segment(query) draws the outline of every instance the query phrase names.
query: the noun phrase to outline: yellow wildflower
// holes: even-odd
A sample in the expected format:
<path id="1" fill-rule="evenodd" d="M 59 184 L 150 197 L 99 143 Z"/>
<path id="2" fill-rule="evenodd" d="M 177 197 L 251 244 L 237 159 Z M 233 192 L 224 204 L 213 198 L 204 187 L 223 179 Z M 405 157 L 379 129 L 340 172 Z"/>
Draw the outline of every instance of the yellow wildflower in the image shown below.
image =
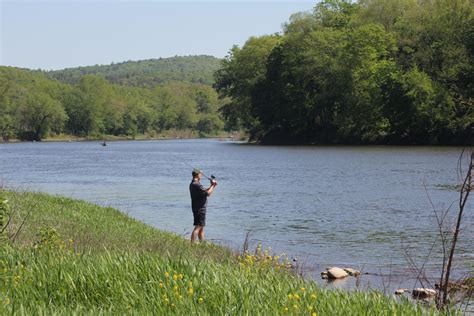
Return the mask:
<path id="1" fill-rule="evenodd" d="M 301 290 L 301 292 L 305 292 L 305 288 L 303 287 L 299 290 Z"/>
<path id="2" fill-rule="evenodd" d="M 174 286 L 173 289 L 174 291 L 178 291 L 178 286 Z"/>
<path id="3" fill-rule="evenodd" d="M 294 309 L 298 309 L 300 307 L 296 304 L 294 304 L 293 307 Z"/>
<path id="4" fill-rule="evenodd" d="M 284 312 L 288 312 L 289 308 L 288 310 L 288 307 L 285 307 L 284 310 Z"/>
<path id="5" fill-rule="evenodd" d="M 181 281 L 184 277 L 184 275 L 183 274 L 179 274 L 178 277 Z"/>
<path id="6" fill-rule="evenodd" d="M 316 295 L 315 294 L 311 294 L 311 298 L 314 299 L 316 299 Z"/>
<path id="7" fill-rule="evenodd" d="M 164 273 L 165 277 L 169 277 L 169 273 L 167 272 Z"/>
<path id="8" fill-rule="evenodd" d="M 204 300 L 201 296 L 198 300 L 199 303 L 203 303 L 203 299 Z"/>
<path id="9" fill-rule="evenodd" d="M 178 275 L 176 274 L 173 275 L 173 280 L 176 281 L 178 279 Z"/>
<path id="10" fill-rule="evenodd" d="M 188 290 L 188 294 L 191 295 L 195 294 L 194 293 L 194 292 L 193 288 L 189 288 Z"/>
<path id="11" fill-rule="evenodd" d="M 159 284 L 160 289 L 161 288 L 163 288 L 163 283 L 161 281 Z"/>
<path id="12" fill-rule="evenodd" d="M 317 316 L 317 314 L 318 313 L 314 312 L 313 311 L 312 316 Z"/>
<path id="13" fill-rule="evenodd" d="M 288 298 L 290 301 L 293 297 L 293 295 L 292 294 L 288 294 Z"/>

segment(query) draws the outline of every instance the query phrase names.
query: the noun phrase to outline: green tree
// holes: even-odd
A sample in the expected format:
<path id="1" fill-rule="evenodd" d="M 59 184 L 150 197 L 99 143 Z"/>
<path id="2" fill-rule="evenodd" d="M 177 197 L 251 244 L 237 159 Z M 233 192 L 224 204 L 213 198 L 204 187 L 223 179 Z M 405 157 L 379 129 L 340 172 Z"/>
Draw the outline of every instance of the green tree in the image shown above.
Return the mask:
<path id="1" fill-rule="evenodd" d="M 316 5 L 314 9 L 313 15 L 318 25 L 321 25 L 322 27 L 335 28 L 345 28 L 350 25 L 355 16 L 355 12 L 359 10 L 359 5 L 349 0 L 323 0 Z"/>
<path id="2" fill-rule="evenodd" d="M 280 40 L 280 35 L 270 35 L 272 36 L 252 37 L 246 42 L 242 48 L 235 46 L 230 50 L 229 54 L 222 62 L 221 68 L 215 73 L 215 88 L 219 93 L 221 98 L 229 97 L 229 102 L 222 107 L 222 112 L 228 123 L 227 129 L 239 129 L 243 127 L 249 129 L 258 125 L 258 121 L 251 115 L 251 91 L 256 83 L 265 75 L 266 67 L 266 61 L 273 48 Z"/>
<path id="3" fill-rule="evenodd" d="M 223 122 L 217 114 L 206 114 L 201 116 L 196 124 L 196 128 L 198 132 L 202 135 L 211 135 L 223 129 L 224 124 Z"/>
<path id="4" fill-rule="evenodd" d="M 42 92 L 35 93 L 27 94 L 26 102 L 19 107 L 17 111 L 17 118 L 20 128 L 20 137 L 29 140 L 40 140 L 47 135 L 52 129 L 56 132 L 62 131 L 64 124 L 67 119 L 67 116 L 62 106 L 58 101 L 53 99 L 48 95 Z"/>
<path id="5" fill-rule="evenodd" d="M 106 130 L 105 125 L 106 105 L 110 96 L 110 87 L 103 77 L 91 75 L 87 75 L 82 77 L 76 89 L 66 98 L 65 103 L 66 111 L 69 117 L 68 128 L 74 135 L 87 136 L 93 134 L 103 134 Z"/>
<path id="6" fill-rule="evenodd" d="M 350 83 L 347 89 L 347 99 L 342 102 L 337 110 L 337 119 L 338 133 L 344 141 L 353 142 L 374 143 L 381 142 L 389 132 L 389 122 L 383 115 L 383 104 L 380 97 L 385 93 L 390 93 L 390 91 L 384 90 L 382 86 L 385 77 L 397 71 L 397 66 L 392 58 L 396 50 L 395 39 L 391 33 L 386 32 L 383 26 L 379 24 L 366 24 L 352 29 L 348 34 L 345 44 L 343 61 L 344 67 L 350 71 Z"/>
<path id="7" fill-rule="evenodd" d="M 12 115 L 11 110 L 9 99 L 9 93 L 11 89 L 12 82 L 6 79 L 7 78 L 0 77 L 0 135 L 4 141 L 9 140 L 14 134 L 14 119 Z"/>

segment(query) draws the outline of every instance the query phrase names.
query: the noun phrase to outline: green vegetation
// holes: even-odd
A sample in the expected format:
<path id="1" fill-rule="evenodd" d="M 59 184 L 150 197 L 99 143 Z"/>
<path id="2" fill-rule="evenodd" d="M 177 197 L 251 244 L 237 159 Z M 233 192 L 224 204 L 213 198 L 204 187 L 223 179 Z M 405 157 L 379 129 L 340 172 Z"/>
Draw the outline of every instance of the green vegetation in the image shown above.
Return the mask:
<path id="1" fill-rule="evenodd" d="M 469 144 L 472 140 L 471 135 L 474 128 L 474 15 L 472 0 L 436 0 L 430 1 L 408 0 L 324 0 L 317 4 L 312 12 L 295 14 L 284 27 L 282 34 L 250 38 L 243 47 L 233 47 L 217 72 L 215 87 L 222 97 L 229 97 L 223 111 L 228 128 L 249 130 L 252 139 L 268 143 L 370 143 L 393 144 Z"/>
<path id="2" fill-rule="evenodd" d="M 314 283 L 295 276 L 287 271 L 285 262 L 260 251 L 253 255 L 237 256 L 225 248 L 211 244 L 192 245 L 181 237 L 155 229 L 130 218 L 111 208 L 104 208 L 85 202 L 42 194 L 8 192 L 2 191 L 0 201 L 1 224 L 4 228 L 10 215 L 13 219 L 0 238 L 0 279 L 3 285 L 0 289 L 0 313 L 35 314 L 166 314 L 201 314 L 205 315 L 244 314 L 343 315 L 438 315 L 433 308 L 423 307 L 404 301 L 399 302 L 378 292 L 349 292 L 319 289 Z M 7 236 L 16 232 L 25 218 L 25 223 L 13 242 L 9 242 Z"/>
<path id="3" fill-rule="evenodd" d="M 212 56 L 200 55 L 202 56 L 179 56 L 168 58 L 164 58 L 135 61 L 129 61 L 121 63 L 114 63 L 110 65 L 101 65 L 72 68 L 62 70 L 43 72 L 49 77 L 67 83 L 73 84 L 78 83 L 83 76 L 91 74 L 102 76 L 110 82 L 116 84 L 139 87 L 153 88 L 157 85 L 172 81 L 178 81 L 210 85 L 213 83 L 213 74 L 220 66 L 220 60 Z"/>
<path id="4" fill-rule="evenodd" d="M 43 73 L 7 67 L 0 67 L 0 137 L 6 140 L 13 138 L 24 140 L 40 140 L 46 137 L 64 134 L 85 137 L 99 138 L 104 135 L 127 136 L 166 134 L 169 130 L 191 131 L 196 135 L 213 135 L 222 130 L 223 123 L 218 112 L 220 105 L 217 94 L 209 85 L 187 82 L 183 79 L 201 69 L 207 67 L 207 63 L 200 64 L 201 59 L 208 62 L 209 57 L 185 57 L 181 64 L 176 62 L 180 58 L 173 58 L 174 62 L 169 62 L 165 59 L 159 61 L 168 72 L 183 81 L 170 81 L 161 77 L 155 77 L 154 73 L 144 73 L 142 79 L 146 81 L 149 75 L 164 83 L 152 85 L 147 83 L 143 85 L 148 87 L 133 87 L 115 84 L 108 81 L 100 74 L 87 74 L 97 72 L 94 67 L 86 71 L 77 68 L 77 76 L 74 69 L 65 71 L 65 76 L 71 72 L 71 84 L 50 79 Z M 153 62 L 124 63 L 124 74 L 132 73 L 135 81 L 146 66 Z M 105 68 L 102 74 L 111 77 L 111 81 L 120 81 L 107 71 L 110 66 L 99 66 Z M 58 79 L 63 73 L 57 72 Z"/>

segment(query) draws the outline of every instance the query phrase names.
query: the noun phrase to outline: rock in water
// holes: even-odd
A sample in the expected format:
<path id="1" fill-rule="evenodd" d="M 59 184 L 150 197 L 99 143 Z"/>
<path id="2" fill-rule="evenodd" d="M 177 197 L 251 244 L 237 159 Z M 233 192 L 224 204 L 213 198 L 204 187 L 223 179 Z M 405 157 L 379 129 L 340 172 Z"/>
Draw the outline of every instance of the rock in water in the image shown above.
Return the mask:
<path id="1" fill-rule="evenodd" d="M 329 279 L 337 279 L 344 278 L 348 276 L 348 273 L 342 269 L 337 267 L 333 267 L 327 270 L 327 274 Z"/>
<path id="2" fill-rule="evenodd" d="M 350 268 L 344 268 L 342 269 L 346 272 L 351 276 L 357 277 L 358 276 L 362 273 L 361 272 L 357 270 Z"/>
<path id="3" fill-rule="evenodd" d="M 394 293 L 394 294 L 399 295 L 401 295 L 407 292 L 410 292 L 409 289 L 397 289 Z"/>
<path id="4" fill-rule="evenodd" d="M 417 299 L 424 299 L 429 298 L 436 297 L 437 294 L 436 290 L 427 288 L 415 288 L 412 293 L 412 296 Z"/>

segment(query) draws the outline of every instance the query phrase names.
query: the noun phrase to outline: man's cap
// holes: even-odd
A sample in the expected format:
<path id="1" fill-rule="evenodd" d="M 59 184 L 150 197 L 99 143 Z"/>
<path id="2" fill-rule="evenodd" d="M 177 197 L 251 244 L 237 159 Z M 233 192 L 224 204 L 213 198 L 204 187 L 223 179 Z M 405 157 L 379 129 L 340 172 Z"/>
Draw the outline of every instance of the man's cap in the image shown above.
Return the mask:
<path id="1" fill-rule="evenodd" d="M 201 173 L 201 170 L 196 168 L 194 168 L 192 172 L 192 175 L 195 176 Z"/>

